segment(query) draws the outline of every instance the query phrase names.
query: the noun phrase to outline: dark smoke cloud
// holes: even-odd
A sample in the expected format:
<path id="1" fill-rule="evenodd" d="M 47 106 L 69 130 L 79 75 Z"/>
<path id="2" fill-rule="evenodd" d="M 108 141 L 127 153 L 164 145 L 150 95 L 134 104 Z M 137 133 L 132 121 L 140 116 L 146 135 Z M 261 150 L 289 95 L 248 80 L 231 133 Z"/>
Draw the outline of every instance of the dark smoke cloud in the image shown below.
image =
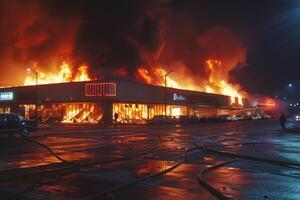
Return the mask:
<path id="1" fill-rule="evenodd" d="M 178 63 L 183 63 L 192 73 L 197 75 L 198 78 L 203 79 L 207 78 L 206 70 L 205 66 L 208 59 L 217 59 L 223 62 L 223 69 L 225 76 L 229 75 L 229 72 L 237 67 L 243 67 L 246 61 L 247 51 L 245 46 L 231 27 L 224 25 L 208 23 L 206 18 L 202 20 L 194 17 L 193 13 L 185 12 L 178 12 L 170 7 L 163 7 L 155 11 L 156 16 L 159 16 L 164 39 L 165 47 L 160 57 L 160 62 L 165 65 L 175 69 Z"/>
<path id="2" fill-rule="evenodd" d="M 150 55 L 155 53 L 159 47 L 160 42 L 159 25 L 158 21 L 153 18 L 148 12 L 148 8 L 152 6 L 148 1 L 106 1 L 97 7 L 92 3 L 86 3 L 84 6 L 83 22 L 80 27 L 76 43 L 75 54 L 90 62 L 93 72 L 99 72 L 102 76 L 110 73 L 121 67 L 125 67 L 131 75 L 136 71 L 136 67 L 142 65 L 146 62 L 142 52 Z"/>

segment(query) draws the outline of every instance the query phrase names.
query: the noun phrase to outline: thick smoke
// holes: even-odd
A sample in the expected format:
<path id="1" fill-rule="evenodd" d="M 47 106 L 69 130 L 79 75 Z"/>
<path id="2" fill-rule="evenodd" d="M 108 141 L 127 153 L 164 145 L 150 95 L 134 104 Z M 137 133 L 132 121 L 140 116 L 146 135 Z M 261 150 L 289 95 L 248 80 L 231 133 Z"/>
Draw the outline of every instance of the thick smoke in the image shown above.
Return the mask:
<path id="1" fill-rule="evenodd" d="M 80 57 L 84 60 L 88 60 L 90 65 L 92 66 L 93 74 L 98 73 L 102 76 L 108 75 L 115 71 L 121 67 L 127 69 L 130 75 L 136 71 L 136 67 L 142 65 L 146 62 L 145 54 L 154 54 L 157 50 L 161 42 L 159 31 L 159 23 L 148 12 L 148 10 L 152 5 L 146 1 L 107 1 L 95 7 L 94 3 L 86 3 L 83 8 L 83 22 L 80 27 L 77 37 L 76 44 L 75 55 Z"/>
<path id="2" fill-rule="evenodd" d="M 200 19 L 195 20 L 189 12 L 177 12 L 169 5 L 174 2 L 170 0 L 143 1 L 135 0 L 110 0 L 104 1 L 88 0 L 0 0 L 0 85 L 15 84 L 21 84 L 25 78 L 25 66 L 35 66 L 38 70 L 53 71 L 64 60 L 70 61 L 74 67 L 84 64 L 89 65 L 92 77 L 109 77 L 119 70 L 125 71 L 127 76 L 134 77 L 138 67 L 143 66 L 150 69 L 154 66 L 161 65 L 174 70 L 179 74 L 184 74 L 191 77 L 201 83 L 208 77 L 207 72 L 204 66 L 207 59 L 218 59 L 222 61 L 224 68 L 223 72 L 228 80 L 229 71 L 245 62 L 246 56 L 246 51 L 243 45 L 236 37 L 231 29 L 225 26 L 206 26 L 199 24 Z"/>
<path id="3" fill-rule="evenodd" d="M 176 71 L 180 63 L 186 70 L 187 75 L 194 76 L 193 79 L 198 80 L 199 84 L 208 79 L 209 73 L 206 66 L 207 65 L 206 61 L 210 59 L 215 59 L 222 62 L 222 73 L 225 80 L 230 80 L 230 71 L 239 67 L 243 67 L 246 61 L 247 52 L 244 44 L 234 32 L 231 27 L 217 24 L 205 24 L 205 19 L 195 19 L 192 13 L 184 12 L 177 12 L 172 9 L 164 7 L 163 9 L 158 9 L 155 11 L 156 15 L 160 17 L 161 21 L 161 28 L 163 33 L 164 43 L 164 50 L 163 50 L 159 60 L 163 65 L 167 66 L 172 70 Z M 177 76 L 175 72 L 173 76 Z"/>

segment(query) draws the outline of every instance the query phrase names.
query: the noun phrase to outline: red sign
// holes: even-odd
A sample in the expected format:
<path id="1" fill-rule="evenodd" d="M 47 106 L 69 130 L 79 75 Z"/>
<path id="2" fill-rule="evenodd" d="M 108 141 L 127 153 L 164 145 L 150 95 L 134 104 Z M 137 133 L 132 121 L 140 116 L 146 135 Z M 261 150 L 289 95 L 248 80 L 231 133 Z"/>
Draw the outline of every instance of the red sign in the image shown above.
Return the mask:
<path id="1" fill-rule="evenodd" d="M 85 85 L 85 96 L 116 96 L 116 83 L 90 83 Z"/>

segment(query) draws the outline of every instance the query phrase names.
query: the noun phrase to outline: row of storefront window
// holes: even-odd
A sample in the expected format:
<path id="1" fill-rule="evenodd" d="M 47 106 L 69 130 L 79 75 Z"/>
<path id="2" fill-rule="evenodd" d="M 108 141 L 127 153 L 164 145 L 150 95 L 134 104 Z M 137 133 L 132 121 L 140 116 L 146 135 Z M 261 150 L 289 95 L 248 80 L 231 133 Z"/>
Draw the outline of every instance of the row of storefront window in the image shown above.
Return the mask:
<path id="1" fill-rule="evenodd" d="M 45 104 L 40 106 L 38 110 L 38 115 L 41 120 L 45 122 L 50 121 L 54 121 L 66 123 L 99 123 L 103 120 L 104 107 L 103 103 L 60 103 L 56 104 Z M 112 118 L 120 123 L 142 123 L 147 120 L 152 119 L 154 116 L 165 115 L 165 104 L 143 104 L 121 103 L 112 103 Z M 176 117 L 189 115 L 193 115 L 199 117 L 203 116 L 222 115 L 230 114 L 230 109 L 210 108 L 193 107 L 189 106 L 177 105 L 166 105 L 166 115 Z M 34 104 L 26 105 L 19 105 L 17 113 L 18 112 L 21 114 L 27 119 L 34 119 L 36 114 L 36 108 Z M 6 112 L 10 111 L 9 107 L 0 107 L 0 113 Z"/>

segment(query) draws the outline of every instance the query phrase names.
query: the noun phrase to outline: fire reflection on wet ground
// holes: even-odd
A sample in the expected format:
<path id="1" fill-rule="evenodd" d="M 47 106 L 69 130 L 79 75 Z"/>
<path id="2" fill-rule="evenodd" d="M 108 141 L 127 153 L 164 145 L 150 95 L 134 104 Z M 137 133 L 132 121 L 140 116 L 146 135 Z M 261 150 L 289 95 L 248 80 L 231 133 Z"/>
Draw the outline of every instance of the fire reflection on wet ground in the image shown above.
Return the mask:
<path id="1" fill-rule="evenodd" d="M 88 127 L 81 130 L 59 127 L 57 132 L 51 129 L 47 134 L 36 132 L 44 137 L 32 137 L 37 141 L 47 145 L 60 156 L 68 161 L 85 162 L 114 159 L 151 149 L 151 151 L 139 156 L 132 156 L 124 160 L 108 163 L 103 163 L 74 170 L 68 170 L 30 176 L 25 179 L 4 181 L 4 177 L 25 173 L 68 167 L 69 165 L 58 160 L 45 149 L 39 146 L 23 141 L 19 138 L 9 139 L 0 138 L 1 159 L 0 164 L 0 194 L 6 197 L 23 189 L 29 189 L 18 199 L 80 199 L 106 190 L 151 174 L 155 174 L 169 168 L 179 162 L 183 153 L 188 148 L 193 148 L 186 157 L 184 163 L 174 170 L 164 175 L 138 183 L 114 192 L 116 199 L 214 199 L 216 198 L 202 187 L 197 180 L 198 173 L 205 169 L 228 160 L 229 158 L 200 150 L 196 148 L 195 143 L 216 150 L 260 157 L 298 162 L 297 154 L 300 143 L 300 136 L 293 134 L 283 136 L 279 134 L 270 132 L 270 124 L 260 124 L 260 131 L 257 130 L 257 124 L 251 122 L 234 125 L 226 123 L 213 127 L 208 125 L 194 126 L 183 126 L 177 127 L 173 126 L 147 127 L 121 128 L 101 130 Z M 249 161 L 242 159 L 236 159 L 236 162 L 215 169 L 204 175 L 204 179 L 214 187 L 228 197 L 235 199 L 282 199 L 286 196 L 290 199 L 298 199 L 297 195 L 300 188 L 300 173 L 299 169 L 276 166 L 261 162 Z M 235 132 L 236 126 L 239 126 L 239 131 Z M 62 132 L 64 128 L 67 132 Z"/>
<path id="2" fill-rule="evenodd" d="M 149 139 L 148 137 L 142 136 L 114 136 L 112 141 L 103 141 L 95 139 L 85 138 L 57 137 L 48 136 L 50 137 L 38 139 L 37 141 L 48 146 L 58 155 L 62 158 L 69 161 L 73 161 L 92 160 L 101 154 L 103 159 L 107 159 L 111 157 L 119 157 L 123 155 L 131 149 L 126 147 L 133 144 L 131 142 L 138 142 Z M 20 138 L 13 138 L 10 140 L 4 139 L 12 145 L 15 146 L 14 151 L 15 151 L 22 152 L 22 156 L 15 152 L 12 153 L 7 160 L 0 161 L 0 166 L 2 169 L 17 168 L 22 168 L 35 167 L 45 165 L 52 163 L 60 163 L 61 161 L 54 157 L 50 152 L 43 148 L 34 144 L 29 143 L 29 145 L 24 141 Z M 126 143 L 121 147 L 115 148 L 117 143 Z M 106 148 L 111 148 L 108 153 Z"/>

